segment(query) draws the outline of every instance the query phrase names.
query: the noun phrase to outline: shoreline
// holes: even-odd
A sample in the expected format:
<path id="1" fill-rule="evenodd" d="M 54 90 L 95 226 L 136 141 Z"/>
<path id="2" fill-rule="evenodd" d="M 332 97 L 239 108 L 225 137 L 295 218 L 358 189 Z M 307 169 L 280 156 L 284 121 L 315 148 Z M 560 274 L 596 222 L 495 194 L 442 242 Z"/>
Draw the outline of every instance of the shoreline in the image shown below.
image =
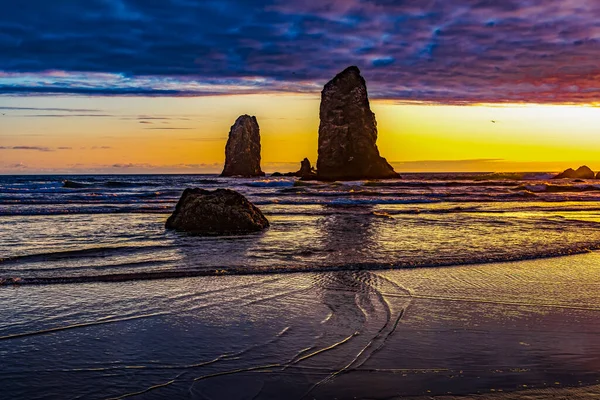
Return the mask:
<path id="1" fill-rule="evenodd" d="M 426 400 L 545 400 L 549 399 L 562 400 L 578 399 L 579 400 L 596 399 L 600 397 L 600 385 L 595 384 L 587 386 L 567 387 L 554 387 L 530 388 L 512 391 L 496 391 L 488 393 L 464 395 L 460 396 L 447 395 L 431 396 L 400 397 L 397 399 Z"/>
<path id="2" fill-rule="evenodd" d="M 476 260 L 455 264 L 457 263 L 401 266 L 388 266 L 366 263 L 340 266 L 334 265 L 328 265 L 313 267 L 249 267 L 254 269 L 250 270 L 246 267 L 228 267 L 198 270 L 170 271 L 154 271 L 138 273 L 130 273 L 89 276 L 65 276 L 33 278 L 21 277 L 0 277 L 0 287 L 23 286 L 64 285 L 91 283 L 108 283 L 180 279 L 200 277 L 233 276 L 242 276 L 255 275 L 259 276 L 285 274 L 318 273 L 353 272 L 379 272 L 400 270 L 421 269 L 452 268 L 509 263 L 517 263 L 527 261 L 545 260 L 593 253 L 600 250 L 600 243 L 595 247 L 587 246 L 580 250 L 567 249 L 558 254 L 524 257 L 512 259 Z M 6 260 L 0 260 L 1 265 Z M 16 262 L 8 258 L 10 262 Z"/>

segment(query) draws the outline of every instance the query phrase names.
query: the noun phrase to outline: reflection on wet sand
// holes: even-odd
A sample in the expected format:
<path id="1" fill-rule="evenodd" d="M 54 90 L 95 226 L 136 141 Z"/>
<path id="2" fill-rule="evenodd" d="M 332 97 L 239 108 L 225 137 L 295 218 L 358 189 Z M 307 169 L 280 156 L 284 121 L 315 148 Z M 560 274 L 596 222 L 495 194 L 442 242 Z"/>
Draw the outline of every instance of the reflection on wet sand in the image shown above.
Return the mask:
<path id="1" fill-rule="evenodd" d="M 600 377 L 600 347 L 598 314 L 599 254 L 590 254 L 561 259 L 451 268 L 394 270 L 376 272 L 350 271 L 259 276 L 221 276 L 106 284 L 28 286 L 0 291 L 0 300 L 8 306 L 0 310 L 0 378 L 14 398 L 48 399 L 73 395 L 93 399 L 134 397 L 146 399 L 185 398 L 275 399 L 280 398 L 369 398 L 376 392 L 377 398 L 460 395 L 533 389 L 532 397 L 543 388 L 594 385 Z M 334 243 L 347 228 L 355 231 L 358 243 L 372 240 L 374 230 L 348 217 L 321 224 L 324 233 L 318 246 Z M 49 319 L 46 308 L 57 310 Z"/>

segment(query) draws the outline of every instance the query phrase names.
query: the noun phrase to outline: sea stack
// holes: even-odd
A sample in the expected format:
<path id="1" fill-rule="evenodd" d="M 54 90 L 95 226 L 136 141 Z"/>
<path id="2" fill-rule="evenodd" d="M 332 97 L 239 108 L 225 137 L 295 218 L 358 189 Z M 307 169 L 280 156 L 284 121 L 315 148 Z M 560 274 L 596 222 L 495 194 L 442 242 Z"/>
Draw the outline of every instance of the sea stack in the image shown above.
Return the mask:
<path id="1" fill-rule="evenodd" d="M 594 179 L 595 175 L 593 171 L 586 165 L 579 167 L 576 171 L 571 168 L 566 170 L 554 177 L 554 179 L 566 179 L 564 178 L 573 179 Z"/>
<path id="2" fill-rule="evenodd" d="M 377 136 L 377 125 L 375 116 L 370 107 L 365 80 L 356 66 L 351 66 L 340 73 L 324 86 L 321 97 L 317 171 L 318 180 L 351 180 L 400 178 L 385 158 L 381 157 L 376 144 Z"/>
<path id="3" fill-rule="evenodd" d="M 243 177 L 256 177 L 265 175 L 260 166 L 261 155 L 260 132 L 256 117 L 247 115 L 241 115 L 235 122 L 230 130 L 225 152 L 225 165 L 221 176 L 224 177 L 238 176 Z"/>
<path id="4" fill-rule="evenodd" d="M 296 172 L 296 176 L 297 176 L 304 180 L 312 180 L 317 178 L 315 171 L 314 171 L 308 158 L 303 158 L 305 159 L 301 162 L 301 166 L 300 170 Z"/>

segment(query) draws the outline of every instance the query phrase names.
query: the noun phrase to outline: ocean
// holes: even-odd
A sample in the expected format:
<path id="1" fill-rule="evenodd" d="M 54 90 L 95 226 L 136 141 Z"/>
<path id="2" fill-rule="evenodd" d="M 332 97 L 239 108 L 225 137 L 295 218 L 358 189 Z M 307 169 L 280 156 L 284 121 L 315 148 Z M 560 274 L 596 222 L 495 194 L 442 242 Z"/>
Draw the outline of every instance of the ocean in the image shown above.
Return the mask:
<path id="1" fill-rule="evenodd" d="M 0 183 L 0 379 L 3 387 L 0 398 L 54 399 L 59 398 L 249 398 L 384 398 L 479 394 L 535 390 L 591 390 L 600 378 L 599 300 L 600 270 L 600 181 L 553 180 L 547 173 L 461 174 L 404 174 L 400 180 L 321 183 L 282 178 L 232 179 L 211 175 L 1 176 Z M 267 231 L 250 235 L 201 237 L 165 230 L 164 224 L 185 187 L 230 188 L 241 192 L 261 209 L 272 225 Z"/>
<path id="2" fill-rule="evenodd" d="M 600 183 L 593 180 L 577 182 L 548 180 L 549 174 L 409 174 L 403 180 L 327 183 L 297 181 L 292 178 L 236 179 L 207 175 L 81 176 L 0 176 L 0 278 L 18 279 L 21 283 L 68 282 L 109 279 L 128 280 L 187 275 L 238 274 L 307 271 L 380 269 L 425 266 L 445 266 L 527 259 L 577 253 L 597 248 L 600 244 L 599 217 Z M 164 230 L 164 223 L 185 187 L 230 188 L 243 193 L 262 210 L 273 226 L 266 232 L 247 236 L 197 237 Z"/>

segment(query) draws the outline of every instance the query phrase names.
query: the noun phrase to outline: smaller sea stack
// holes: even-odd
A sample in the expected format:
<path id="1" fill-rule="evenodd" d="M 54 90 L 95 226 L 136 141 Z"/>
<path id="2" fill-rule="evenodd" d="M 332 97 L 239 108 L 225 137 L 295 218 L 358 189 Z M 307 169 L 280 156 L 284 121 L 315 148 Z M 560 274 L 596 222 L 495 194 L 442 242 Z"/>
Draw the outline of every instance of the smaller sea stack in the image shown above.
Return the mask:
<path id="1" fill-rule="evenodd" d="M 593 171 L 589 167 L 585 166 L 581 166 L 576 171 L 571 168 L 566 170 L 554 177 L 554 179 L 593 179 L 596 177 Z"/>
<path id="2" fill-rule="evenodd" d="M 297 176 L 304 180 L 313 180 L 317 178 L 317 175 L 312 166 L 308 158 L 306 158 L 302 161 L 301 162 L 301 166 L 300 170 L 296 172 L 296 176 Z"/>
<path id="3" fill-rule="evenodd" d="M 256 117 L 247 115 L 241 115 L 235 122 L 230 130 L 225 152 L 225 164 L 221 177 L 228 177 L 238 176 L 242 177 L 253 177 L 266 176 L 260 167 L 261 155 L 260 130 Z"/>

